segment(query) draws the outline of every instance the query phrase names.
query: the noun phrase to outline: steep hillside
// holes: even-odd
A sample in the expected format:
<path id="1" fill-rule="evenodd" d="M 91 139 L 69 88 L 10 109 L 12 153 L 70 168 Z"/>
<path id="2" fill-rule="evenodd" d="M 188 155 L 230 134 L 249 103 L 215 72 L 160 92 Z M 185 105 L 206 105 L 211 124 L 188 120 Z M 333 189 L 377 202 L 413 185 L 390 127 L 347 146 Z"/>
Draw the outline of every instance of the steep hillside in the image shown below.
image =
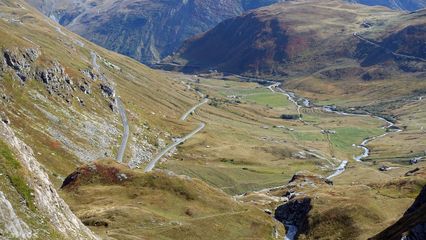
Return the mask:
<path id="1" fill-rule="evenodd" d="M 0 114 L 1 120 L 0 131 L 2 142 L 0 146 L 0 175 L 2 179 L 0 187 L 0 209 L 8 214 L 0 219 L 1 235 L 22 239 L 38 236 L 42 239 L 84 239 L 97 238 L 83 224 L 88 226 L 102 237 L 117 239 L 133 239 L 142 237 L 150 239 L 187 239 L 192 236 L 196 239 L 210 239 L 213 234 L 218 239 L 256 237 L 260 239 L 270 238 L 274 229 L 281 229 L 272 219 L 255 207 L 237 203 L 229 196 L 197 180 L 185 180 L 168 173 L 145 174 L 139 169 L 169 144 L 195 128 L 195 121 L 180 121 L 181 116 L 199 101 L 199 93 L 181 82 L 186 76 L 167 74 L 149 69 L 137 62 L 99 47 L 70 32 L 34 11 L 25 3 L 13 1 L 1 1 L 0 40 L 1 51 L 0 60 Z M 130 127 L 129 139 L 124 155 L 124 165 L 114 164 L 112 168 L 99 165 L 96 169 L 112 169 L 112 172 L 100 172 L 115 180 L 95 182 L 105 175 L 91 174 L 77 191 L 58 191 L 67 176 L 77 168 L 101 158 L 118 156 L 120 143 L 125 137 L 125 126 L 127 121 L 122 121 L 119 114 L 125 111 Z M 134 181 L 125 186 L 117 185 L 117 181 L 128 176 L 134 177 Z M 255 184 L 270 184 L 268 175 L 263 174 L 267 180 Z M 173 159 L 178 152 L 174 151 L 165 157 Z M 277 173 L 275 182 L 282 179 L 281 173 Z M 91 195 L 84 194 L 80 189 L 87 189 Z M 145 225 L 139 223 L 142 215 Z M 109 206 L 105 210 L 98 206 Z M 128 165 L 136 170 L 128 170 Z M 66 198 L 66 204 L 60 197 Z M 89 201 L 80 201 L 86 197 Z M 125 175 L 116 174 L 123 171 Z"/>
<path id="2" fill-rule="evenodd" d="M 379 5 L 388 7 L 393 9 L 400 10 L 409 11 L 413 11 L 421 9 L 426 7 L 426 1 L 424 0 L 373 0 L 347 0 L 350 2 L 363 4 L 373 6 Z"/>
<path id="3" fill-rule="evenodd" d="M 394 19 L 391 19 L 383 23 L 372 21 L 365 24 L 369 24 L 369 28 L 363 31 L 354 34 L 360 41 L 357 47 L 355 55 L 361 62 L 361 66 L 370 66 L 380 64 L 388 64 L 394 61 L 400 70 L 407 72 L 422 72 L 426 71 L 426 14 L 426 10 L 422 10 L 409 14 L 405 14 Z"/>
<path id="4" fill-rule="evenodd" d="M 186 1 L 176 0 L 168 1 L 132 0 L 118 1 L 114 0 L 104 1 L 73 1 L 53 0 L 49 1 L 29 0 L 31 4 L 72 31 L 104 47 L 126 55 L 145 63 L 153 63 L 174 52 L 184 40 L 194 35 L 208 30 L 225 19 L 239 15 L 246 10 L 277 2 L 279 0 L 259 0 L 253 1 L 227 0 L 223 1 L 201 0 L 192 0 Z"/>
<path id="5" fill-rule="evenodd" d="M 186 42 L 176 55 L 165 60 L 165 62 L 185 65 L 184 70 L 202 70 L 216 69 L 220 71 L 242 74 L 259 75 L 276 75 L 287 76 L 304 75 L 318 71 L 339 63 L 349 65 L 353 60 L 354 47 L 359 41 L 352 35 L 363 28 L 362 24 L 365 19 L 372 18 L 385 22 L 388 18 L 399 14 L 382 8 L 372 8 L 346 4 L 339 1 L 328 2 L 324 1 L 302 1 L 277 4 L 251 12 L 242 16 L 226 20 L 213 29 Z"/>
<path id="6" fill-rule="evenodd" d="M 381 21 L 400 14 L 386 10 L 382 15 L 374 14 L 373 27 L 363 28 L 364 17 L 358 19 L 359 10 L 368 17 L 377 8 L 360 8 L 349 5 L 294 3 L 305 7 L 289 9 L 312 22 L 315 14 L 328 15 L 342 9 L 334 20 L 327 19 L 327 28 L 317 32 L 318 25 L 300 24 L 293 32 L 314 33 L 325 38 L 317 43 L 321 48 L 312 47 L 316 38 L 301 48 L 287 48 L 284 55 L 275 55 L 275 51 L 266 52 L 266 60 L 290 56 L 287 74 L 302 77 L 291 79 L 284 85 L 269 81 L 243 82 L 253 80 L 236 76 L 224 76 L 214 72 L 207 75 L 190 75 L 152 70 L 132 59 L 104 49 L 67 30 L 20 0 L 0 0 L 0 211 L 0 233 L 2 238 L 37 239 L 134 239 L 282 239 L 282 224 L 272 218 L 273 209 L 285 204 L 276 214 L 297 210 L 276 218 L 285 223 L 288 218 L 301 230 L 298 234 L 309 239 L 365 239 L 395 222 L 409 206 L 424 184 L 425 174 L 425 143 L 426 111 L 424 107 L 426 83 L 420 72 L 406 73 L 410 78 L 400 80 L 401 66 L 397 56 L 392 61 L 376 62 L 371 66 L 363 67 L 359 63 L 370 57 L 369 52 L 359 45 L 363 40 L 352 34 L 377 42 L 386 41 L 380 27 L 404 34 L 404 26 L 397 21 Z M 385 81 L 377 79 L 361 80 L 362 74 L 375 68 L 400 74 Z M 261 47 L 272 45 L 283 36 L 272 31 L 277 26 L 273 20 L 264 30 L 273 40 L 256 42 Z M 411 36 L 400 43 L 392 41 L 385 47 L 394 49 L 396 55 L 409 53 L 403 43 L 413 43 Z M 407 25 L 421 24 L 416 14 L 404 15 Z M 316 70 L 315 63 L 321 60 L 331 68 Z M 348 58 L 344 48 L 352 49 L 358 58 Z M 346 34 L 336 34 L 333 26 L 344 27 Z M 296 94 L 286 89 L 296 83 Z M 365 114 L 371 108 L 382 115 Z M 312 172 L 313 177 L 300 174 L 301 170 Z M 289 33 L 288 42 L 297 41 Z M 289 13 L 288 21 L 297 22 Z M 295 212 L 304 213 L 294 220 Z M 306 47 L 305 56 L 298 55 Z M 384 116 L 396 123 L 391 123 L 380 116 Z M 259 12 L 269 13 L 268 7 Z M 382 103 L 383 99 L 396 102 Z M 356 25 L 341 23 L 345 20 Z"/>
<path id="7" fill-rule="evenodd" d="M 108 49 L 124 54 L 142 62 L 152 64 L 177 51 L 185 40 L 214 27 L 219 23 L 226 19 L 237 16 L 246 11 L 281 2 L 286 0 L 228 0 L 224 1 L 196 0 L 182 1 L 178 0 L 168 1 L 134 0 L 119 1 L 115 0 L 101 1 L 97 0 L 93 1 L 35 0 L 26 0 L 31 4 L 36 7 L 45 14 L 69 29 L 94 42 Z M 376 1 L 357 1 L 349 0 L 349 1 L 373 6 L 378 5 L 390 7 L 399 10 L 417 10 L 426 6 L 426 2 L 422 0 Z"/>
<path id="8" fill-rule="evenodd" d="M 342 94 L 358 95 L 362 84 L 369 84 L 372 93 L 376 86 L 393 88 L 395 82 L 404 83 L 406 88 L 396 95 L 406 95 L 417 89 L 424 89 L 424 72 L 426 71 L 425 44 L 426 35 L 424 30 L 426 19 L 424 10 L 409 14 L 392 11 L 379 7 L 370 7 L 359 5 L 345 4 L 339 1 L 298 1 L 278 4 L 259 9 L 238 17 L 226 20 L 211 30 L 187 41 L 175 55 L 164 59 L 159 66 L 166 69 L 205 73 L 214 70 L 222 72 L 279 80 L 286 80 L 287 87 L 300 91 L 310 92 L 315 94 L 334 95 L 337 90 Z M 382 96 L 362 94 L 372 100 Z"/>
<path id="9" fill-rule="evenodd" d="M 403 237 L 408 240 L 425 239 L 426 237 L 426 185 L 420 193 L 410 208 L 404 213 L 403 217 L 394 224 L 382 232 L 369 239 L 376 240 L 398 240 Z"/>

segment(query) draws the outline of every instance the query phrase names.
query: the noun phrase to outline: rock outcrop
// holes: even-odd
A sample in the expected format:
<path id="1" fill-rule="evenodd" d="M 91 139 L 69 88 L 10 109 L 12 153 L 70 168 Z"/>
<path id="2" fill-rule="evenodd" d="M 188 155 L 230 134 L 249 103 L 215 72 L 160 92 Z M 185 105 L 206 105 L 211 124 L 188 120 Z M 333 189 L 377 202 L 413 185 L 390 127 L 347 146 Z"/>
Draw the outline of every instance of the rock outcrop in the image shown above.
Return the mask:
<path id="1" fill-rule="evenodd" d="M 71 103 L 75 95 L 74 92 L 78 89 L 89 96 L 92 92 L 93 85 L 97 85 L 96 86 L 109 103 L 113 103 L 115 95 L 115 91 L 112 82 L 107 79 L 104 75 L 89 69 L 81 70 L 82 78 L 81 80 L 74 81 L 69 75 L 61 63 L 55 60 L 53 60 L 47 63 L 43 63 L 36 62 L 42 53 L 38 49 L 32 48 L 16 49 L 4 49 L 0 69 L 0 74 L 11 73 L 14 79 L 18 79 L 23 84 L 33 79 L 34 79 L 42 83 L 49 94 L 55 96 L 62 98 L 66 102 Z M 78 98 L 78 102 L 82 103 L 82 99 Z"/>
<path id="2" fill-rule="evenodd" d="M 28 179 L 29 186 L 33 189 L 36 206 L 39 210 L 49 218 L 53 226 L 68 239 L 98 239 L 98 237 L 91 232 L 71 211 L 69 207 L 59 195 L 50 181 L 48 176 L 36 159 L 30 147 L 28 146 L 18 138 L 16 136 L 11 128 L 3 122 L 0 122 L 0 137 L 5 140 L 8 145 L 14 150 L 18 159 L 31 175 Z"/>
<path id="3" fill-rule="evenodd" d="M 426 214 L 423 214 L 423 218 L 418 220 L 422 222 L 423 223 L 418 224 L 414 227 L 410 229 L 408 234 L 405 239 L 408 240 L 413 240 L 426 239 Z M 411 207 L 405 212 L 404 216 L 407 216 L 415 214 L 421 211 L 425 212 L 426 210 L 426 186 L 424 186 L 421 192 Z"/>
<path id="4" fill-rule="evenodd" d="M 21 51 L 20 49 L 5 49 L 3 52 L 3 56 L 5 65 L 11 68 L 15 73 L 18 78 L 25 82 L 31 75 L 31 70 L 32 66 L 35 62 L 40 54 L 39 50 L 32 48 L 28 48 Z"/>
<path id="5" fill-rule="evenodd" d="M 6 197 L 3 192 L 0 191 L 0 236 L 4 236 L 19 239 L 28 239 L 32 237 L 32 231 L 24 221 L 18 217 L 14 210 L 12 205 Z M 5 223 L 4 225 L 1 223 Z"/>
<path id="6" fill-rule="evenodd" d="M 64 179 L 61 189 L 74 189 L 78 188 L 80 184 L 89 182 L 91 183 L 98 182 L 104 184 L 119 184 L 131 179 L 130 175 L 124 172 L 118 167 L 113 164 L 108 165 L 100 161 L 80 167 Z"/>
<path id="7" fill-rule="evenodd" d="M 56 61 L 52 62 L 50 67 L 45 68 L 37 70 L 36 75 L 36 79 L 42 82 L 45 86 L 49 94 L 54 94 L 59 96 L 63 98 L 67 101 L 70 101 L 71 97 L 71 93 L 74 89 L 73 81 L 65 71 L 61 64 Z"/>

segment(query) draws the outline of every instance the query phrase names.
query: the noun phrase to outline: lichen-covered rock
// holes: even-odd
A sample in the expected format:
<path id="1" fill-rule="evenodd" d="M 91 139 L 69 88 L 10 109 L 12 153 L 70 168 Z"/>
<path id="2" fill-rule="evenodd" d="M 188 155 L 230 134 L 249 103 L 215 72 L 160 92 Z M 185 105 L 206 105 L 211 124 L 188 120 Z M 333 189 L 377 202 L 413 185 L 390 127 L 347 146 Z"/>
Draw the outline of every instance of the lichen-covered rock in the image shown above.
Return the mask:
<path id="1" fill-rule="evenodd" d="M 91 163 L 78 168 L 78 169 L 65 178 L 61 187 L 61 189 L 68 190 L 78 189 L 81 184 L 98 182 L 97 183 L 105 184 L 122 184 L 125 180 L 130 180 L 132 176 L 130 174 L 123 172 L 121 166 L 115 166 L 116 163 L 112 161 L 115 164 L 111 164 L 108 162 L 96 161 L 98 162 Z"/>
<path id="2" fill-rule="evenodd" d="M 10 124 L 10 120 L 4 112 L 0 112 L 0 120 L 6 124 L 10 125 L 8 124 Z"/>
<path id="3" fill-rule="evenodd" d="M 81 73 L 88 79 L 94 81 L 100 80 L 103 77 L 98 74 L 94 72 L 90 69 L 83 69 L 85 70 L 81 70 Z"/>
<path id="4" fill-rule="evenodd" d="M 308 171 L 300 171 L 293 175 L 293 176 L 289 182 L 288 187 L 302 187 L 302 188 L 306 186 L 314 187 L 318 185 L 324 184 L 328 184 L 327 179 L 323 177 L 320 175 L 315 174 Z"/>

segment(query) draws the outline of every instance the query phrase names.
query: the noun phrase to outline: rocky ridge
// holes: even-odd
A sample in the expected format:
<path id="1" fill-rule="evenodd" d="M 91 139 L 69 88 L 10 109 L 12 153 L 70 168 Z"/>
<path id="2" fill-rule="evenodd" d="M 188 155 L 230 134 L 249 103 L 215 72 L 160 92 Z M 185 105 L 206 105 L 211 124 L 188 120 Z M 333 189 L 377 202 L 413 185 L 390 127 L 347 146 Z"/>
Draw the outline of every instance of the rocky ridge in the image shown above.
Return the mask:
<path id="1" fill-rule="evenodd" d="M 34 191 L 34 197 L 37 208 L 47 216 L 55 227 L 61 233 L 68 239 L 99 239 L 85 226 L 81 222 L 71 211 L 68 206 L 59 195 L 50 181 L 48 176 L 36 159 L 30 147 L 17 138 L 13 131 L 9 126 L 2 122 L 0 125 L 0 135 L 10 146 L 16 153 L 17 157 L 25 168 L 31 173 L 31 177 L 27 178 L 28 183 Z"/>

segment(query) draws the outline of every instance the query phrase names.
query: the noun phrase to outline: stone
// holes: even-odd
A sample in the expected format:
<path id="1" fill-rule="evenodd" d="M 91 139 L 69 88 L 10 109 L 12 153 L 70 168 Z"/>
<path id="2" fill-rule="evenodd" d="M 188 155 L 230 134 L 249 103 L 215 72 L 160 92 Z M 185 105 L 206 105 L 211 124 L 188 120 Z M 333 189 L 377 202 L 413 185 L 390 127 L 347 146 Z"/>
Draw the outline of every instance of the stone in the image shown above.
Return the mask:
<path id="1" fill-rule="evenodd" d="M 388 171 L 390 168 L 387 166 L 384 165 L 380 167 L 379 170 L 380 171 Z"/>
<path id="2" fill-rule="evenodd" d="M 100 86 L 101 89 L 103 93 L 104 94 L 109 97 L 113 97 L 115 96 L 115 92 L 114 90 L 109 84 L 105 83 L 101 83 Z"/>

